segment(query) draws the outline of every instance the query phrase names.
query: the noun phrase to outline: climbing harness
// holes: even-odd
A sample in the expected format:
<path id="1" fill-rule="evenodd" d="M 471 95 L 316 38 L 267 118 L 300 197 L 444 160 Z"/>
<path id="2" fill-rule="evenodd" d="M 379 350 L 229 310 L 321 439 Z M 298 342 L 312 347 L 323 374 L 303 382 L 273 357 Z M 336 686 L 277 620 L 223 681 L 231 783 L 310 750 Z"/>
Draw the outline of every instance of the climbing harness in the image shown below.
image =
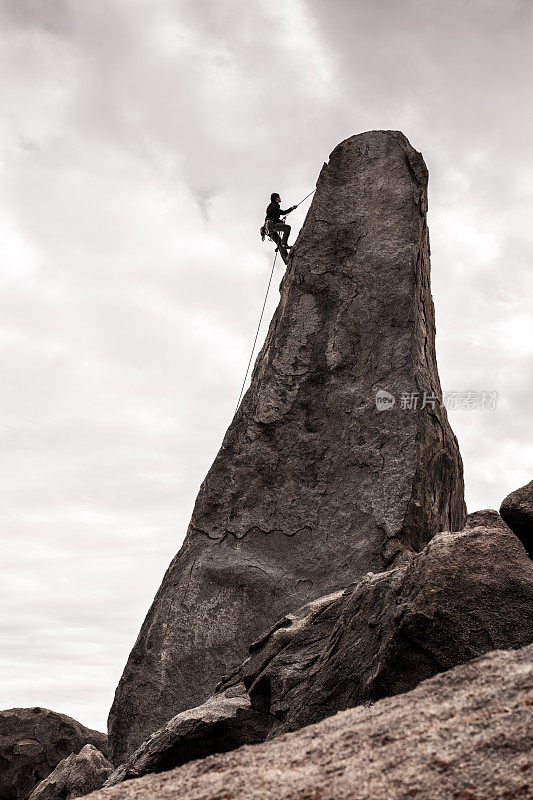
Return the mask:
<path id="1" fill-rule="evenodd" d="M 287 251 L 281 247 L 281 243 L 271 237 L 276 231 L 270 231 L 270 221 L 268 218 L 260 229 L 260 235 L 263 242 L 267 237 L 277 245 L 264 300 L 249 360 L 237 403 L 236 410 L 238 410 L 243 394 L 253 357 L 264 313 L 273 275 L 278 253 L 278 251 L 286 264 Z M 302 199 L 295 207 L 296 208 L 312 195 L 316 190 L 316 188 Z"/>
<path id="2" fill-rule="evenodd" d="M 285 264 L 287 264 L 289 255 L 285 246 L 281 245 L 281 238 L 275 230 L 270 230 L 270 226 L 271 220 L 267 219 L 260 230 L 262 241 L 264 241 L 266 237 L 276 245 L 276 252 L 280 252 L 281 257 Z M 284 217 L 280 222 L 285 223 L 286 218 Z"/>
<path id="3" fill-rule="evenodd" d="M 256 332 L 252 348 L 245 375 L 237 403 L 236 410 L 237 411 L 239 407 L 248 375 L 259 333 L 265 308 L 273 275 L 278 253 L 278 249 L 276 249 L 265 296 Z"/>

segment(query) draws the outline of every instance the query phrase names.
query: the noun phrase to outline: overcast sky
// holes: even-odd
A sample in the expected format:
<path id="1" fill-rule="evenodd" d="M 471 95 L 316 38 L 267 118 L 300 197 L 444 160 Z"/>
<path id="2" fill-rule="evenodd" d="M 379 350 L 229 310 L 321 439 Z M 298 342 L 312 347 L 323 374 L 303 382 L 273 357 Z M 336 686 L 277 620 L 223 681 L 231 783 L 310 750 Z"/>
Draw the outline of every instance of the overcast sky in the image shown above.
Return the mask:
<path id="1" fill-rule="evenodd" d="M 532 5 L 530 0 L 281 0 L 0 0 L 0 254 L 1 462 L 0 707 L 42 705 L 104 730 L 115 687 L 161 577 L 182 542 L 197 491 L 233 415 L 270 269 L 272 248 L 257 238 L 269 193 L 278 190 L 289 205 L 313 189 L 320 168 L 337 142 L 368 129 L 401 129 L 423 154 L 430 170 L 429 214 L 439 367 L 443 390 L 498 390 L 498 409 L 449 413 L 464 458 L 468 511 L 499 505 L 505 494 L 533 478 L 533 448 L 530 419 L 533 355 L 533 232 Z M 266 316 L 271 317 L 282 272 L 279 267 Z M 292 216 L 295 227 L 302 224 L 308 204 Z"/>

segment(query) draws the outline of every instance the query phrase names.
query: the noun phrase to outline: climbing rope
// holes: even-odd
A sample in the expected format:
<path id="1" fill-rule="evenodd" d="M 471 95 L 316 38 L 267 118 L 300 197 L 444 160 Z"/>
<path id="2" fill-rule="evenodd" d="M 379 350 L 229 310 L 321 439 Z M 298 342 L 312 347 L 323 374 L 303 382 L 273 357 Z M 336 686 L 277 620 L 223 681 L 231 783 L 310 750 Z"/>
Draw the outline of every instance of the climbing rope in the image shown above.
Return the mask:
<path id="1" fill-rule="evenodd" d="M 238 410 L 246 383 L 248 376 L 250 367 L 254 353 L 264 313 L 272 279 L 277 258 L 278 252 L 278 248 L 276 248 L 275 254 L 264 300 L 254 340 L 244 379 L 240 392 L 236 407 L 236 411 Z M 295 207 L 296 208 L 312 195 L 316 190 L 316 188 L 302 199 Z"/>
<path id="2" fill-rule="evenodd" d="M 316 188 L 302 199 L 296 206 L 297 207 L 303 203 L 306 199 L 316 192 Z"/>
<path id="3" fill-rule="evenodd" d="M 275 254 L 264 300 L 255 336 L 250 356 L 242 386 L 240 392 L 236 408 L 236 412 L 238 410 L 243 393 L 252 360 L 264 313 L 271 283 L 278 254 L 278 249 L 276 248 Z"/>

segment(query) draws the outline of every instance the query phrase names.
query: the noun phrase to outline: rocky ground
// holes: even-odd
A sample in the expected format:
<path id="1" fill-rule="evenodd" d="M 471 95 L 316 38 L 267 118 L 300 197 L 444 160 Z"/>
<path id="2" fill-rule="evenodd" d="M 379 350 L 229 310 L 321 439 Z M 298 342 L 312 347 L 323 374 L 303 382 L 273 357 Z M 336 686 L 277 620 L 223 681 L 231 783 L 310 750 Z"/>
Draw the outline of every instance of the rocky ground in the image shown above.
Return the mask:
<path id="1" fill-rule="evenodd" d="M 230 753 L 210 756 L 165 773 L 142 777 L 90 794 L 90 800 L 263 800 L 441 800 L 531 800 L 533 793 L 532 713 L 533 705 L 533 645 L 517 651 L 497 651 L 425 681 L 413 691 L 340 713 L 321 722 L 258 745 L 244 746 Z"/>
<path id="2" fill-rule="evenodd" d="M 106 786 L 152 772 L 160 772 L 204 756 L 273 737 L 303 727 L 343 710 L 413 689 L 424 679 L 495 649 L 517 649 L 533 642 L 533 564 L 519 540 L 493 509 L 470 514 L 464 532 L 438 534 L 410 563 L 389 571 L 368 575 L 351 588 L 319 599 L 282 618 L 274 627 L 250 647 L 250 657 L 218 686 L 218 692 L 202 706 L 180 713 L 155 732 L 109 777 Z"/>

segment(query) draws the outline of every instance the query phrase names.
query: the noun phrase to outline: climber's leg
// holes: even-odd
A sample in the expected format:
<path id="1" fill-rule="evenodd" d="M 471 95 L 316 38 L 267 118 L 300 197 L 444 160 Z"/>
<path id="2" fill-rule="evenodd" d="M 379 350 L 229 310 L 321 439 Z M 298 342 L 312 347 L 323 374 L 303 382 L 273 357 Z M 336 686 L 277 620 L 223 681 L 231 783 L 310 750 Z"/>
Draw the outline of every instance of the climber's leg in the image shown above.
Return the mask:
<path id="1" fill-rule="evenodd" d="M 281 245 L 284 247 L 287 247 L 288 240 L 291 230 L 291 226 L 287 224 L 283 223 L 277 223 L 274 227 L 275 231 L 282 233 Z"/>

